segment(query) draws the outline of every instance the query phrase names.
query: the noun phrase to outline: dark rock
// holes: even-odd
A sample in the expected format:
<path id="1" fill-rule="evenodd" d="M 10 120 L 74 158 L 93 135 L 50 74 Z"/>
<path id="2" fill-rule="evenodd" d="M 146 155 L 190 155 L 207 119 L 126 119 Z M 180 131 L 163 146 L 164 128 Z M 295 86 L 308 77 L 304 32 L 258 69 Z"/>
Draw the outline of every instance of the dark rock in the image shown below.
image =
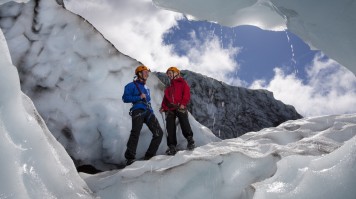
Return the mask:
<path id="1" fill-rule="evenodd" d="M 264 128 L 275 127 L 288 120 L 295 120 L 303 117 L 297 112 L 293 106 L 287 105 L 280 101 L 275 99 L 272 92 L 265 90 L 254 90 L 241 87 L 230 86 L 224 83 L 203 75 L 189 71 L 183 69 L 182 75 L 191 87 L 191 101 L 188 108 L 197 121 L 211 129 L 216 136 L 223 139 L 234 138 L 252 131 L 258 131 Z M 166 85 L 170 82 L 164 73 L 156 73 L 159 79 Z"/>

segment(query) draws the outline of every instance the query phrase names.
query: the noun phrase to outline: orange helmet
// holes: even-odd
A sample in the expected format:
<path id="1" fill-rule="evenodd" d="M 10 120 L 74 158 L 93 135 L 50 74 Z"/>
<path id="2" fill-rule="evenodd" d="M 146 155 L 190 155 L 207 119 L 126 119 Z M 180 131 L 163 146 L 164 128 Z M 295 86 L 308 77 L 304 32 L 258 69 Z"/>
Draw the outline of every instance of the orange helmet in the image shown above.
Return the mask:
<path id="1" fill-rule="evenodd" d="M 172 66 L 173 67 L 169 67 L 166 72 L 167 74 L 168 72 L 169 71 L 178 72 L 176 73 L 180 74 L 180 70 L 176 67 Z"/>
<path id="2" fill-rule="evenodd" d="M 139 74 L 138 73 L 143 71 L 146 70 L 150 71 L 151 70 L 147 67 L 143 65 L 138 66 L 135 70 L 135 74 Z"/>

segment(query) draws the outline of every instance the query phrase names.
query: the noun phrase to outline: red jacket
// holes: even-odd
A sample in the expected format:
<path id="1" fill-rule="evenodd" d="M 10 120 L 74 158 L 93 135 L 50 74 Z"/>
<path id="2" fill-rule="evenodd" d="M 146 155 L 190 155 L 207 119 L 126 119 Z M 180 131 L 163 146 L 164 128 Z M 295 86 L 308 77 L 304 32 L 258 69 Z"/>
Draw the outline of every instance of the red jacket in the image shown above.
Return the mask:
<path id="1" fill-rule="evenodd" d="M 164 111 L 173 110 L 174 110 L 178 109 L 179 105 L 182 105 L 187 106 L 190 100 L 190 88 L 186 81 L 182 78 L 181 77 L 171 80 L 171 84 L 165 89 L 164 93 L 164 97 L 162 102 L 162 106 L 161 106 Z"/>

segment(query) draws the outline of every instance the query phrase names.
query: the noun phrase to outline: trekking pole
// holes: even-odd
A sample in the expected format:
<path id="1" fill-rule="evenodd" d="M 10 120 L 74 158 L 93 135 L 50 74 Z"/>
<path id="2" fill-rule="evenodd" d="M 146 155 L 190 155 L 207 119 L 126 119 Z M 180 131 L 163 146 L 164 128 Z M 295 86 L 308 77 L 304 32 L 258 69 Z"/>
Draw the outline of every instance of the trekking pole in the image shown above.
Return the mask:
<path id="1" fill-rule="evenodd" d="M 165 121 L 164 116 L 162 111 L 161 114 L 164 126 L 165 130 L 164 132 L 165 132 L 167 138 L 168 136 L 168 134 Z"/>

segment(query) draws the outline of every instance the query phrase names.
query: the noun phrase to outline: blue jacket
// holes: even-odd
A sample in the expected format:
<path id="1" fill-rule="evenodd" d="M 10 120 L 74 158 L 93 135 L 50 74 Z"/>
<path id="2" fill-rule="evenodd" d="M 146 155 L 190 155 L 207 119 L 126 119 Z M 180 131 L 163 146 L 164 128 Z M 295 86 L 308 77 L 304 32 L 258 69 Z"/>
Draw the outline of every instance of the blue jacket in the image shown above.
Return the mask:
<path id="1" fill-rule="evenodd" d="M 123 102 L 126 103 L 132 103 L 133 107 L 132 105 L 131 111 L 138 109 L 148 110 L 152 112 L 153 112 L 150 102 L 151 98 L 150 95 L 150 91 L 148 87 L 143 82 L 139 81 L 135 81 L 137 85 L 136 87 L 135 83 L 133 82 L 129 83 L 125 86 L 124 93 L 122 97 Z M 141 91 L 143 93 L 146 95 L 146 101 L 145 101 L 140 98 L 140 91 Z M 137 89 L 137 87 L 138 86 L 140 90 Z"/>

